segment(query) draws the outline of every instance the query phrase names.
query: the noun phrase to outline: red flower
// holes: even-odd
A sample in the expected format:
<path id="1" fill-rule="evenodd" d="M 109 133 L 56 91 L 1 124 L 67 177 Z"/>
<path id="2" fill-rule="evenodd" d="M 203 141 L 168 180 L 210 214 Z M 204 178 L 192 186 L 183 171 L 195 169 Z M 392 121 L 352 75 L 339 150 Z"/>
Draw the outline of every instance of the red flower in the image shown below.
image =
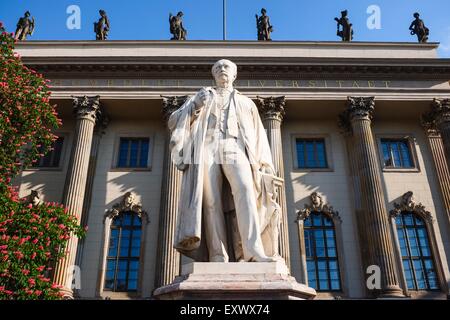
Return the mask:
<path id="1" fill-rule="evenodd" d="M 36 283 L 34 278 L 30 278 L 29 280 L 28 278 L 28 282 L 30 286 L 34 286 Z"/>
<path id="2" fill-rule="evenodd" d="M 30 271 L 26 269 L 23 269 L 22 272 L 24 275 L 28 275 Z"/>

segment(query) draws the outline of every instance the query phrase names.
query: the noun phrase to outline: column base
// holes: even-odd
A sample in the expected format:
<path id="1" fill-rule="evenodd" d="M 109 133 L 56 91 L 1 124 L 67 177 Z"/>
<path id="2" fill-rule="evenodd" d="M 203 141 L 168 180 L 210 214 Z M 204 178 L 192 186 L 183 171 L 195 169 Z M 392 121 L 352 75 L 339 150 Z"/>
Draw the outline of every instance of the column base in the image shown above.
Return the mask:
<path id="1" fill-rule="evenodd" d="M 406 297 L 403 290 L 399 287 L 397 286 L 393 286 L 384 289 L 380 291 L 376 298 L 379 299 L 393 299 L 406 298 Z"/>
<path id="2" fill-rule="evenodd" d="M 314 299 L 316 292 L 314 289 L 298 283 L 295 279 L 289 275 L 285 262 L 270 262 L 266 263 L 256 262 L 218 263 L 206 262 L 208 263 L 191 263 L 183 266 L 181 275 L 175 279 L 172 284 L 158 288 L 154 292 L 154 298 L 160 300 L 196 300 L 200 299 L 215 300 L 248 300 L 252 299 L 259 300 L 287 300 L 293 299 L 297 300 Z"/>
<path id="3" fill-rule="evenodd" d="M 74 294 L 73 290 L 64 287 L 60 290 L 63 295 L 63 299 L 66 300 L 74 300 Z"/>

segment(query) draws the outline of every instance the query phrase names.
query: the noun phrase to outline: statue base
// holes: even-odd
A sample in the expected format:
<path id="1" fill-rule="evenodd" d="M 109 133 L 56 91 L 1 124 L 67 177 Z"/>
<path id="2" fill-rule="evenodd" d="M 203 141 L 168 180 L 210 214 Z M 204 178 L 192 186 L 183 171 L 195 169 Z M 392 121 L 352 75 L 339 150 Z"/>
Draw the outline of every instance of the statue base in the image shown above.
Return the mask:
<path id="1" fill-rule="evenodd" d="M 218 263 L 210 262 L 202 263 L 196 262 L 187 264 L 182 267 L 181 275 L 176 278 L 173 283 L 159 288 L 154 291 L 154 298 L 160 300 L 195 300 L 199 299 L 206 300 L 279 300 L 296 299 L 294 300 L 314 299 L 316 292 L 313 288 L 298 283 L 289 273 L 285 263 L 281 261 L 276 262 L 252 262 Z"/>

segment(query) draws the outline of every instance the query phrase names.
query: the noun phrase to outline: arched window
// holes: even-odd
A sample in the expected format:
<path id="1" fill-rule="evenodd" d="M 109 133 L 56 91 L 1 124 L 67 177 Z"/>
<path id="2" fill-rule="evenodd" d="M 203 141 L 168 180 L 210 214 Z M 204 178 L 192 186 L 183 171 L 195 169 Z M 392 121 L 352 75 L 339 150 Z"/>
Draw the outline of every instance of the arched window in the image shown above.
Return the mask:
<path id="1" fill-rule="evenodd" d="M 428 233 L 423 219 L 413 212 L 402 211 L 395 219 L 402 260 L 402 265 L 404 270 L 406 282 L 409 290 L 439 290 L 438 281 L 432 255 Z"/>
<path id="2" fill-rule="evenodd" d="M 431 291 L 436 290 L 440 290 L 442 282 L 442 271 L 436 268 L 437 254 L 435 239 L 430 236 L 433 234 L 433 218 L 430 212 L 426 211 L 424 206 L 420 203 L 416 202 L 413 196 L 413 192 L 409 191 L 402 196 L 401 203 L 394 203 L 395 209 L 390 212 L 392 220 L 392 225 L 395 230 L 399 262 L 402 267 L 403 281 L 406 293 L 408 290 L 415 291 L 426 290 Z"/>
<path id="3" fill-rule="evenodd" d="M 125 212 L 115 217 L 112 221 L 106 266 L 106 272 L 105 276 L 104 289 L 118 292 L 137 291 L 139 268 L 139 264 L 141 245 L 141 235 L 142 223 L 141 218 L 132 212 Z"/>
<path id="4" fill-rule="evenodd" d="M 304 248 L 300 248 L 305 253 L 301 255 L 306 258 L 305 264 L 306 270 L 304 277 L 308 285 L 318 291 L 332 292 L 333 291 L 342 291 L 342 284 L 339 266 L 335 226 L 335 221 L 340 221 L 338 213 L 333 211 L 332 207 L 323 204 L 321 196 L 314 192 L 310 197 L 311 204 L 305 205 L 305 209 L 299 212 L 298 218 L 299 228 L 299 234 L 303 236 Z"/>
<path id="5" fill-rule="evenodd" d="M 129 293 L 129 295 L 139 295 L 141 290 L 141 277 L 144 260 L 142 256 L 145 225 L 149 222 L 147 214 L 136 200 L 135 194 L 131 192 L 127 192 L 119 203 L 115 204 L 112 209 L 107 211 L 104 221 L 105 225 L 103 262 L 101 266 L 99 293 L 102 297 L 104 292 L 116 292 Z M 105 296 L 111 296 L 110 293 Z"/>
<path id="6" fill-rule="evenodd" d="M 337 254 L 335 228 L 332 220 L 319 212 L 312 212 L 309 217 L 304 220 L 304 225 L 305 251 L 306 253 L 308 280 L 308 285 L 318 291 L 340 291 L 341 289 Z"/>

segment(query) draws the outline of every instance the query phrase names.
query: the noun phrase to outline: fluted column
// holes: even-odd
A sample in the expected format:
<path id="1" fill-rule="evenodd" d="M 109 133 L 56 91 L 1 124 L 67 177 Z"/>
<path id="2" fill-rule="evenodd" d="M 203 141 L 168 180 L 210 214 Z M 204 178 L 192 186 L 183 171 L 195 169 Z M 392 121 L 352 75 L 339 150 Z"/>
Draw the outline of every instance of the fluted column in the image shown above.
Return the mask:
<path id="1" fill-rule="evenodd" d="M 382 184 L 381 173 L 377 151 L 371 128 L 371 120 L 375 105 L 373 97 L 349 97 L 347 110 L 341 116 L 341 124 L 351 132 L 353 136 L 353 152 L 352 156 L 356 159 L 355 168 L 355 173 L 359 181 L 359 186 L 361 193 L 361 199 L 362 211 L 359 213 L 365 215 L 361 220 L 364 230 L 361 231 L 366 235 L 367 243 L 362 243 L 361 246 L 366 246 L 367 253 L 362 256 L 365 258 L 365 267 L 372 265 L 379 266 L 381 273 L 381 290 L 374 292 L 378 297 L 403 296 L 402 291 L 399 286 L 395 263 L 392 240 L 389 230 L 389 225 L 388 214 Z"/>
<path id="2" fill-rule="evenodd" d="M 282 145 L 281 126 L 285 113 L 285 99 L 284 95 L 279 97 L 272 97 L 264 98 L 258 97 L 258 106 L 264 127 L 265 127 L 271 149 L 272 158 L 277 176 L 284 180 L 284 169 Z M 284 182 L 278 191 L 278 201 L 282 211 L 280 227 L 279 242 L 280 255 L 284 258 L 288 267 L 290 268 L 290 256 L 289 243 L 288 224 L 287 209 Z"/>
<path id="3" fill-rule="evenodd" d="M 70 161 L 67 173 L 63 198 L 63 204 L 67 207 L 69 214 L 74 215 L 80 224 L 86 187 L 89 162 L 94 128 L 100 113 L 100 103 L 99 96 L 91 97 L 83 96 L 85 97 L 73 97 L 73 108 L 76 118 L 76 124 L 74 140 L 72 148 Z M 71 288 L 72 280 L 72 270 L 76 257 L 78 238 L 72 235 L 67 244 L 65 250 L 66 254 L 64 258 L 58 260 L 55 266 L 53 280 L 57 284 L 62 286 L 66 298 L 73 298 L 73 293 Z"/>
<path id="4" fill-rule="evenodd" d="M 155 288 L 170 284 L 179 273 L 180 269 L 180 255 L 174 247 L 174 241 L 179 200 L 182 176 L 182 172 L 176 168 L 172 160 L 172 156 L 169 149 L 169 143 L 170 137 L 168 133 L 167 142 L 165 146 L 165 154 L 163 180 L 161 199 L 161 206 L 159 222 L 158 247 L 157 254 L 155 284 Z M 185 96 L 175 96 L 171 97 L 163 97 L 163 116 L 166 124 L 172 113 L 180 107 L 188 97 Z"/>
<path id="5" fill-rule="evenodd" d="M 84 227 L 88 226 L 90 204 L 91 205 L 93 186 L 96 170 L 97 161 L 98 153 L 99 148 L 101 139 L 109 123 L 109 117 L 106 115 L 105 110 L 100 107 L 100 111 L 94 130 L 89 161 L 86 185 L 85 196 L 82 212 L 81 220 L 80 224 Z M 75 265 L 81 266 L 82 260 L 83 251 L 85 243 L 85 239 L 81 239 L 78 244 L 77 248 L 76 261 Z"/>
<path id="6" fill-rule="evenodd" d="M 424 114 L 422 118 L 422 122 L 428 139 L 431 152 L 433 158 L 442 198 L 448 219 L 450 220 L 450 113 L 449 100 L 434 100 L 432 106 L 431 112 Z"/>

